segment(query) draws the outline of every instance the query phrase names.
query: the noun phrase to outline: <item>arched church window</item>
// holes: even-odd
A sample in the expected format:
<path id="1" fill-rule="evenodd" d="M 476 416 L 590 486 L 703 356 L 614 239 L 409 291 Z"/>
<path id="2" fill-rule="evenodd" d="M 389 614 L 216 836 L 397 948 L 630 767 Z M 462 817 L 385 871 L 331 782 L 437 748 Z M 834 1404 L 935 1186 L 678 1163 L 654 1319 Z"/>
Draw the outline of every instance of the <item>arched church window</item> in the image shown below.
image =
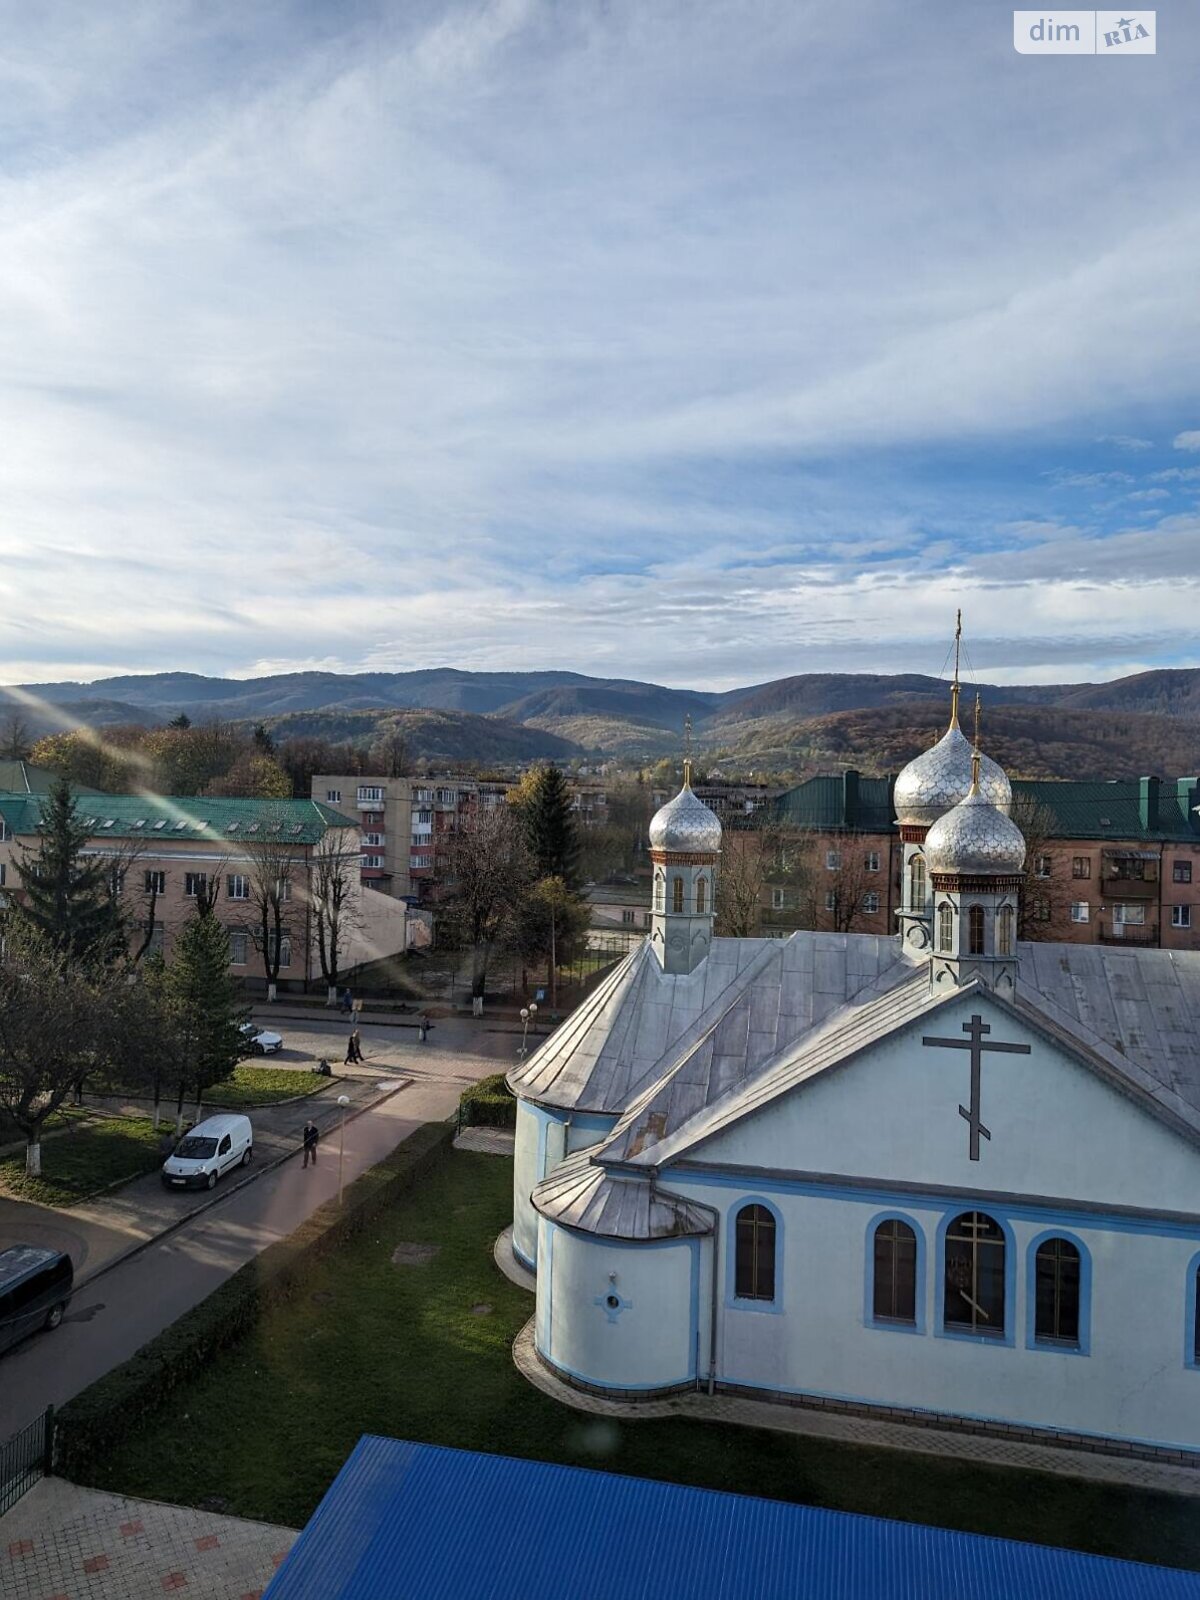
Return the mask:
<path id="1" fill-rule="evenodd" d="M 917 913 L 925 910 L 927 897 L 926 882 L 926 866 L 923 856 L 917 855 L 912 858 L 909 871 L 910 887 L 910 908 Z"/>
<path id="2" fill-rule="evenodd" d="M 735 1297 L 741 1299 L 774 1300 L 776 1272 L 776 1224 L 774 1216 L 768 1208 L 758 1203 L 742 1207 L 737 1216 L 735 1234 Z"/>
<path id="3" fill-rule="evenodd" d="M 683 912 L 684 906 L 684 884 L 681 876 L 675 875 L 672 880 L 672 909 L 674 913 L 679 914 Z"/>
<path id="4" fill-rule="evenodd" d="M 1194 1363 L 1200 1368 L 1200 1262 L 1193 1268 L 1191 1291 L 1193 1298 L 1192 1315 L 1193 1333 L 1193 1346 L 1192 1355 Z"/>
<path id="5" fill-rule="evenodd" d="M 702 877 L 696 881 L 696 910 L 698 914 L 704 914 L 706 910 L 707 885 L 705 879 Z"/>
<path id="6" fill-rule="evenodd" d="M 660 871 L 655 873 L 654 882 L 654 895 L 655 911 L 661 911 L 665 909 L 665 875 Z"/>
<path id="7" fill-rule="evenodd" d="M 1005 1332 L 1005 1236 L 998 1223 L 987 1214 L 973 1211 L 958 1215 L 947 1231 L 945 1242 L 945 1261 L 944 1324 L 947 1329 L 999 1337 Z"/>
<path id="8" fill-rule="evenodd" d="M 979 905 L 972 905 L 968 912 L 968 951 L 970 955 L 984 955 L 984 908 Z"/>
<path id="9" fill-rule="evenodd" d="M 997 915 L 997 953 L 1001 956 L 1012 956 L 1014 952 L 1014 936 L 1015 920 L 1013 908 L 1009 906 L 1002 906 Z"/>
<path id="10" fill-rule="evenodd" d="M 941 952 L 948 953 L 953 950 L 954 920 L 953 909 L 950 903 L 944 901 L 939 908 L 938 917 L 938 947 Z"/>
<path id="11" fill-rule="evenodd" d="M 1081 1263 L 1079 1250 L 1070 1240 L 1056 1237 L 1044 1240 L 1038 1248 L 1035 1260 L 1035 1338 L 1075 1345 L 1079 1342 Z"/>
<path id="12" fill-rule="evenodd" d="M 876 1228 L 874 1238 L 873 1310 L 876 1319 L 912 1324 L 916 1322 L 916 1238 L 913 1228 L 898 1219 L 887 1219 Z"/>

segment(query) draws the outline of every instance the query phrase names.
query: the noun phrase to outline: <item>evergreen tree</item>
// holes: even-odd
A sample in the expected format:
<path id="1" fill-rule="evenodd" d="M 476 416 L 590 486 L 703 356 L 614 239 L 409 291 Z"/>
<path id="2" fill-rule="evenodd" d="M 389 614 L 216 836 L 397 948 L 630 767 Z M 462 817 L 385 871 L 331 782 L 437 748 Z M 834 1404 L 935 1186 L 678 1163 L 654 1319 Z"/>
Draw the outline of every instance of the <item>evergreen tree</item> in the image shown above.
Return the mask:
<path id="1" fill-rule="evenodd" d="M 572 890 L 577 886 L 579 848 L 570 792 L 564 774 L 555 765 L 537 767 L 525 779 L 517 792 L 516 801 L 522 817 L 527 847 L 533 862 L 537 878 L 560 878 Z"/>
<path id="2" fill-rule="evenodd" d="M 55 950 L 75 959 L 114 955 L 123 947 L 123 920 L 119 897 L 111 892 L 112 864 L 103 857 L 83 855 L 89 832 L 79 817 L 68 781 L 59 777 L 52 786 L 41 810 L 40 841 L 35 851 L 22 846 L 21 857 L 15 864 L 25 896 L 12 902 L 8 914 L 15 924 L 23 924 L 39 932 Z"/>
<path id="3" fill-rule="evenodd" d="M 176 941 L 174 955 L 165 972 L 165 1002 L 170 1021 L 169 1044 L 178 1085 L 177 1113 L 181 1125 L 184 1100 L 189 1089 L 195 1094 L 198 1119 L 205 1090 L 231 1075 L 240 1058 L 244 1042 L 240 1029 L 248 1014 L 230 970 L 228 934 L 216 917 L 207 915 L 191 918 Z"/>

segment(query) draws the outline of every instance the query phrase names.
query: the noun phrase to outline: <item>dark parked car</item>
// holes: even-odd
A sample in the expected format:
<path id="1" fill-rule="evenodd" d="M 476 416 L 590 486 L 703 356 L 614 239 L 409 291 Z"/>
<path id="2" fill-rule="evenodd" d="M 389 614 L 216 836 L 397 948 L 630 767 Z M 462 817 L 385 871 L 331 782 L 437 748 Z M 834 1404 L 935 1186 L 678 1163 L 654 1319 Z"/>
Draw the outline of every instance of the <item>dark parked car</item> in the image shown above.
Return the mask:
<path id="1" fill-rule="evenodd" d="M 58 1327 L 71 1298 L 73 1287 L 73 1265 L 69 1255 L 51 1249 L 29 1245 L 16 1245 L 0 1250 L 0 1353 L 38 1329 Z"/>

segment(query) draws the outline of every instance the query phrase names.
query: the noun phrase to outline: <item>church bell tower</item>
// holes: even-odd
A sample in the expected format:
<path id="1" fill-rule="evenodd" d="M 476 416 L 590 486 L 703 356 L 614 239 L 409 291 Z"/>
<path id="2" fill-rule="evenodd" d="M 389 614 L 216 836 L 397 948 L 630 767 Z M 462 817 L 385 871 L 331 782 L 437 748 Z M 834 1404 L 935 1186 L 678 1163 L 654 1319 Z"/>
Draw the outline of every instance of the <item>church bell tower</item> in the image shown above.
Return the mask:
<path id="1" fill-rule="evenodd" d="M 722 832 L 720 821 L 712 810 L 697 797 L 691 787 L 690 717 L 688 721 L 689 752 L 684 761 L 683 789 L 656 813 L 650 824 L 649 835 L 653 875 L 652 945 L 666 973 L 687 974 L 695 970 L 710 952 L 713 935 L 717 870 Z"/>

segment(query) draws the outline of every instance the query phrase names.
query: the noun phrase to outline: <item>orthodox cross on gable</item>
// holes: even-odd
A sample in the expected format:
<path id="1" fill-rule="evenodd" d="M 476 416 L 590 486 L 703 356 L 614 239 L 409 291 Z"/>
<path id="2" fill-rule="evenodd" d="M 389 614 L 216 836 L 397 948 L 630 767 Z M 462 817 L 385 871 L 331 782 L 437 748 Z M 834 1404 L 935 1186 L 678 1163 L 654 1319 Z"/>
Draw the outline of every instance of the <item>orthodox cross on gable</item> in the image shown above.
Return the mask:
<path id="1" fill-rule="evenodd" d="M 970 1159 L 977 1162 L 980 1158 L 980 1137 L 991 1140 L 991 1132 L 981 1121 L 981 1078 L 982 1056 L 984 1051 L 1031 1054 L 1030 1045 L 987 1041 L 985 1037 L 992 1030 L 977 1013 L 962 1025 L 962 1031 L 969 1036 L 964 1039 L 923 1036 L 922 1044 L 928 1046 L 969 1050 L 971 1071 L 970 1108 L 959 1105 L 958 1110 L 961 1117 L 968 1122 L 970 1129 Z"/>

